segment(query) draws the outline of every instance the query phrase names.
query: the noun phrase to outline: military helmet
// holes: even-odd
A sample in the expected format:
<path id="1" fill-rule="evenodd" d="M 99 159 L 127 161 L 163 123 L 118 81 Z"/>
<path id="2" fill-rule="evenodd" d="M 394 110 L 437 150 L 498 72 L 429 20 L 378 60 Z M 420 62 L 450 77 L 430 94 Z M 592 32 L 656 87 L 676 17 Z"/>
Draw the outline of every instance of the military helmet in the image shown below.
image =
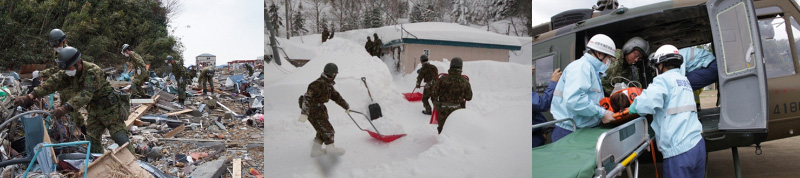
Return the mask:
<path id="1" fill-rule="evenodd" d="M 459 57 L 454 57 L 451 62 L 450 64 L 450 68 L 456 68 L 461 69 L 463 66 L 463 62 L 461 58 Z"/>
<path id="2" fill-rule="evenodd" d="M 59 57 L 56 61 L 57 64 L 60 69 L 65 70 L 69 68 L 74 65 L 80 60 L 81 54 L 76 48 L 72 47 L 66 47 L 59 53 Z"/>
<path id="3" fill-rule="evenodd" d="M 421 55 L 420 57 L 420 61 L 423 62 L 427 62 L 428 60 L 428 56 L 426 55 Z"/>
<path id="4" fill-rule="evenodd" d="M 332 76 L 338 73 L 338 68 L 336 64 L 332 63 L 329 63 L 325 65 L 324 70 L 324 74 L 328 76 Z"/>
<path id="5" fill-rule="evenodd" d="M 123 44 L 121 53 L 124 53 L 126 49 L 127 50 L 130 50 L 131 49 L 130 45 L 126 44 Z"/>
<path id="6" fill-rule="evenodd" d="M 634 37 L 629 40 L 623 45 L 623 54 L 628 54 L 632 52 L 637 49 L 642 51 L 640 51 L 644 57 L 645 56 L 649 53 L 649 45 L 647 41 L 640 37 Z"/>
<path id="7" fill-rule="evenodd" d="M 58 29 L 54 29 L 50 31 L 48 39 L 48 45 L 51 47 L 56 47 L 60 44 L 65 40 L 66 40 L 66 35 L 62 30 Z"/>
<path id="8" fill-rule="evenodd" d="M 170 55 L 169 54 L 166 58 L 167 61 L 171 61 L 175 59 Z"/>

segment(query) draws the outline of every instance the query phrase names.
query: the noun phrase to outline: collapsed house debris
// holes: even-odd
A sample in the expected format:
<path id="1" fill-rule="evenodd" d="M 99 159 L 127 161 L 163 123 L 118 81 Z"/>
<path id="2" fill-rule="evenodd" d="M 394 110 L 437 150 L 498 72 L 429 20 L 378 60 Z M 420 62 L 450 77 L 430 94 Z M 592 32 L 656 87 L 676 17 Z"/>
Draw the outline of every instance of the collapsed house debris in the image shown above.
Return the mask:
<path id="1" fill-rule="evenodd" d="M 178 103 L 176 85 L 166 77 L 152 76 L 145 89 L 152 97 L 143 99 L 130 99 L 129 115 L 124 122 L 130 134 L 129 142 L 119 147 L 106 132 L 103 136 L 103 145 L 91 145 L 91 147 L 99 146 L 105 149 L 105 154 L 91 154 L 87 168 L 84 158 L 88 149 L 87 145 L 55 146 L 49 149 L 45 148 L 51 156 L 43 158 L 32 158 L 35 146 L 39 143 L 75 143 L 85 138 L 79 129 L 69 122 L 52 119 L 48 116 L 60 102 L 59 93 L 45 97 L 28 110 L 13 105 L 13 98 L 26 92 L 33 79 L 0 74 L 0 118 L 3 123 L 0 128 L 0 177 L 20 177 L 27 173 L 28 177 L 98 177 L 111 175 L 113 177 L 149 177 L 162 178 L 185 177 L 258 177 L 263 167 L 263 121 L 262 108 L 263 104 L 261 74 L 259 70 L 249 77 L 247 71 L 225 71 L 219 70 L 213 82 L 217 87 L 214 96 L 203 96 L 197 80 L 187 87 L 187 98 L 185 103 Z M 107 78 L 115 89 L 123 91 L 130 87 L 130 82 L 118 81 L 113 77 Z M 23 112 L 36 114 L 24 114 L 26 118 L 33 117 L 39 119 L 19 119 Z M 134 153 L 125 148 L 128 144 L 133 145 Z M 28 125 L 38 125 L 38 132 L 34 127 Z M 39 121 L 30 123 L 26 121 Z"/>

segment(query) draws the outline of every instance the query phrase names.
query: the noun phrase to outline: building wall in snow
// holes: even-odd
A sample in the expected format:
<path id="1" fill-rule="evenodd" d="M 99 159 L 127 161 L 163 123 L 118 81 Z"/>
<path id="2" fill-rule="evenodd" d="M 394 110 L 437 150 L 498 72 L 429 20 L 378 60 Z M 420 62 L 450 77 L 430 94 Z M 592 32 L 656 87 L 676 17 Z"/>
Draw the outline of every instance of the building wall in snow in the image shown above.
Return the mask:
<path id="1" fill-rule="evenodd" d="M 400 55 L 400 70 L 403 72 L 408 74 L 414 72 L 414 71 L 420 63 L 419 57 L 427 51 L 429 60 L 436 61 L 442 61 L 443 58 L 450 60 L 454 57 L 460 57 L 464 61 L 493 60 L 491 61 L 509 62 L 509 50 L 505 49 L 496 49 L 472 47 L 449 46 L 441 45 L 417 44 L 403 44 L 403 51 Z M 386 55 L 391 55 L 389 48 L 385 48 L 383 52 Z M 445 73 L 447 71 L 438 71 L 441 73 Z"/>

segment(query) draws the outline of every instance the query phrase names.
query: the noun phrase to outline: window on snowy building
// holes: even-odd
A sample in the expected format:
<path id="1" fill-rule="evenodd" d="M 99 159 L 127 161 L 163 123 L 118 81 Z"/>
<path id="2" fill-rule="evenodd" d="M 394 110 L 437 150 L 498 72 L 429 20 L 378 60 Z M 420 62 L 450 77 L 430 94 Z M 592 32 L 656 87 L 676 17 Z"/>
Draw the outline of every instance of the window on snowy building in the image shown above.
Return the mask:
<path id="1" fill-rule="evenodd" d="M 423 55 L 428 56 L 430 56 L 429 51 L 431 50 L 427 49 L 424 49 L 423 51 Z"/>

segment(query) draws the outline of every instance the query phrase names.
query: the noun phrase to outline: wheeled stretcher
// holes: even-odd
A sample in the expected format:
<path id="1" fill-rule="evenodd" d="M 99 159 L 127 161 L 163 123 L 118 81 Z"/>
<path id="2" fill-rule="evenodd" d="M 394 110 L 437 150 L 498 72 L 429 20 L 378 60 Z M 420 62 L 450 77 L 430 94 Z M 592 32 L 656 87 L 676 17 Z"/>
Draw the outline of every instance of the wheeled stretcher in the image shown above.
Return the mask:
<path id="1" fill-rule="evenodd" d="M 593 177 L 597 178 L 614 177 L 621 175 L 623 170 L 627 170 L 629 177 L 638 177 L 639 164 L 637 159 L 644 150 L 651 150 L 647 121 L 643 116 L 626 123 L 612 128 L 597 127 L 593 128 L 574 129 L 575 121 L 571 119 L 564 119 L 533 125 L 533 128 L 540 128 L 562 122 L 572 122 L 574 132 L 555 142 L 532 149 L 532 165 L 533 177 Z M 636 164 L 634 173 L 631 170 L 631 163 Z"/>

